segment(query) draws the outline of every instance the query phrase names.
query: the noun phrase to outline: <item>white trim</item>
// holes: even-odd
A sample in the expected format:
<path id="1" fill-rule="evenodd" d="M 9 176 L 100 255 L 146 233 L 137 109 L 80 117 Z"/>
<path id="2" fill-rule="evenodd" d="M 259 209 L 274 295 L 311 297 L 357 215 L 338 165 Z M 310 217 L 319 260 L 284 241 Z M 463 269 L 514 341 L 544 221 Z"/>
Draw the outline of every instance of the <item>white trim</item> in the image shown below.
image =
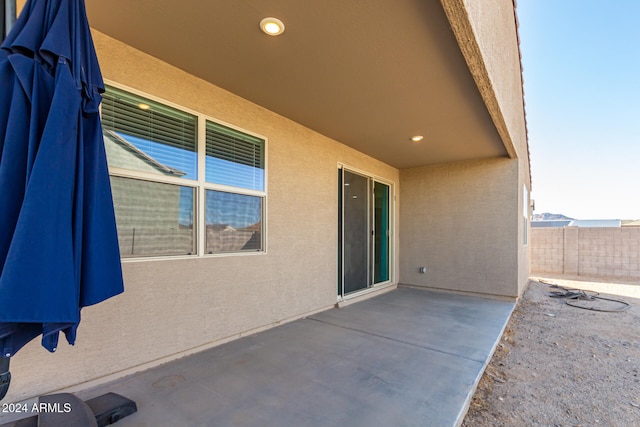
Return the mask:
<path id="1" fill-rule="evenodd" d="M 195 241 L 195 255 L 174 255 L 121 257 L 122 262 L 133 262 L 186 259 L 266 254 L 268 242 L 267 230 L 268 216 L 268 138 L 262 135 L 207 115 L 159 97 L 144 92 L 129 86 L 105 78 L 105 85 L 113 87 L 195 116 L 197 120 L 197 179 L 193 180 L 183 178 L 160 175 L 147 172 L 115 167 L 109 167 L 109 174 L 113 176 L 196 188 L 194 213 Z M 206 253 L 206 190 L 221 191 L 236 194 L 254 196 L 262 198 L 262 247 L 260 251 L 238 252 L 229 252 L 210 254 Z M 207 121 L 224 126 L 259 139 L 263 140 L 264 170 L 264 190 L 256 190 L 245 188 L 212 183 L 206 181 L 206 125 Z"/>
<path id="2" fill-rule="evenodd" d="M 341 162 L 337 162 L 338 168 L 346 169 L 357 174 L 373 179 L 387 185 L 394 186 L 395 182 L 386 178 L 379 176 L 358 168 L 349 165 Z"/>
<path id="3" fill-rule="evenodd" d="M 522 246 L 527 247 L 529 243 L 529 229 L 530 207 L 530 192 L 525 183 L 523 186 L 523 231 Z"/>
<path id="4" fill-rule="evenodd" d="M 262 251 L 257 253 L 263 254 L 267 254 L 268 237 L 267 236 L 268 232 L 267 223 L 268 211 L 267 207 L 268 203 L 268 198 L 265 193 L 265 195 L 263 198 L 263 219 L 262 223 L 261 232 L 263 237 L 262 242 Z M 265 159 L 265 169 L 266 167 L 266 157 Z M 266 187 L 266 179 L 265 181 L 265 189 Z"/>
<path id="5" fill-rule="evenodd" d="M 342 299 L 345 293 L 344 290 L 344 262 L 345 258 L 344 253 L 344 240 L 345 236 L 344 231 L 344 184 L 344 168 L 339 165 L 338 169 L 340 172 L 338 181 L 339 197 L 341 196 L 339 202 L 340 208 L 338 224 L 342 225 L 339 231 L 340 233 L 340 239 L 338 243 L 340 256 L 339 263 L 339 271 L 340 273 L 338 278 L 339 282 L 340 291 L 338 295 L 338 302 Z"/>
<path id="6" fill-rule="evenodd" d="M 121 263 L 125 264 L 152 261 L 163 261 L 186 260 L 213 258 L 236 256 L 259 256 L 266 255 L 266 251 L 244 251 L 240 252 L 233 252 L 215 253 L 211 254 L 205 253 L 201 256 L 195 254 L 191 255 L 182 255 L 168 256 L 164 255 L 160 256 L 150 256 L 146 257 L 142 256 L 121 258 Z"/>
<path id="7" fill-rule="evenodd" d="M 338 297 L 337 304 L 338 308 L 342 308 L 357 302 L 397 289 L 398 285 L 397 283 L 387 282 L 382 282 L 371 287 L 355 292 L 349 294 L 342 297 Z"/>
<path id="8" fill-rule="evenodd" d="M 366 217 L 367 229 L 367 260 L 368 264 L 367 273 L 367 283 L 370 284 L 369 287 L 373 287 L 374 278 L 372 274 L 375 262 L 375 254 L 373 249 L 374 243 L 374 232 L 372 219 L 374 215 L 374 208 L 372 195 L 373 191 L 372 183 L 374 182 L 371 178 L 367 178 L 367 203 L 366 207 L 367 211 Z"/>
<path id="9" fill-rule="evenodd" d="M 199 185 L 197 191 L 197 230 L 197 256 L 204 256 L 206 249 L 206 231 L 200 231 L 202 230 L 206 230 L 206 202 L 202 202 L 206 200 L 206 189 L 204 189 L 206 168 L 206 156 L 197 155 L 198 160 L 197 164 L 198 170 L 198 183 Z M 197 145 L 198 153 L 206 153 L 206 120 L 198 120 L 198 134 L 197 132 L 198 141 Z"/>
<path id="10" fill-rule="evenodd" d="M 161 183 L 169 184 L 192 187 L 197 187 L 199 181 L 193 180 L 150 173 L 148 172 L 138 171 L 115 167 L 109 167 L 109 175 L 126 178 L 130 178 Z"/>
<path id="11" fill-rule="evenodd" d="M 395 183 L 389 183 L 390 192 L 389 196 L 390 208 L 389 219 L 390 223 L 389 234 L 389 256 L 391 261 L 390 266 L 389 278 L 391 282 L 397 283 L 399 282 L 398 271 L 396 261 L 396 256 L 398 249 L 396 243 L 396 210 L 397 206 L 396 195 L 396 187 Z"/>
<path id="12" fill-rule="evenodd" d="M 243 188 L 239 188 L 237 187 L 224 185 L 220 184 L 204 183 L 203 186 L 206 190 L 211 190 L 245 195 L 261 197 L 266 197 L 266 193 L 262 191 L 258 190 L 254 190 Z"/>
<path id="13" fill-rule="evenodd" d="M 339 161 L 337 164 L 338 169 L 343 171 L 342 178 L 344 182 L 344 172 L 345 170 L 368 179 L 370 184 L 377 182 L 389 186 L 389 255 L 389 279 L 383 282 L 372 284 L 368 287 L 345 295 L 344 290 L 344 277 L 339 277 L 341 288 L 341 292 L 337 297 L 337 301 L 340 302 L 352 297 L 357 297 L 364 293 L 374 292 L 382 288 L 396 285 L 398 281 L 396 275 L 397 269 L 395 255 L 397 250 L 395 237 L 396 223 L 396 183 L 392 180 L 387 179 L 358 168 L 352 167 Z M 368 283 L 373 281 L 371 279 L 372 269 L 370 265 L 367 271 Z M 371 212 L 367 214 L 368 230 L 371 230 Z M 344 250 L 342 250 L 342 257 L 339 261 L 343 267 L 342 271 L 344 276 Z M 342 189 L 343 194 L 342 210 L 339 214 L 344 218 L 344 189 Z M 371 257 L 371 244 L 367 244 L 367 249 L 369 260 Z M 339 230 L 342 234 L 342 243 L 344 246 L 344 230 Z M 370 198 L 373 189 L 369 187 L 368 198 Z M 368 200 L 370 206 L 371 200 Z"/>

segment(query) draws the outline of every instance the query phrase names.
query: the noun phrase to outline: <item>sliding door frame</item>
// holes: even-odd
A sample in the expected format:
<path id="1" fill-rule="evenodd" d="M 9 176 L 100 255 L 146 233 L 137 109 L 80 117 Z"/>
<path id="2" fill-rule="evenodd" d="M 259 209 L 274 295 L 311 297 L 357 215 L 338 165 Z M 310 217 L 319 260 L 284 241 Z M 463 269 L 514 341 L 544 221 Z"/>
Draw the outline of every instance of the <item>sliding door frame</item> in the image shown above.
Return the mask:
<path id="1" fill-rule="evenodd" d="M 395 281 L 395 273 L 396 269 L 395 260 L 396 247 L 395 230 L 395 206 L 396 199 L 394 182 L 371 173 L 342 163 L 338 163 L 338 206 L 339 210 L 338 217 L 338 301 L 371 292 L 392 285 Z M 344 266 L 345 262 L 344 248 L 345 244 L 344 221 L 344 171 L 364 177 L 368 180 L 367 189 L 367 261 L 367 287 L 345 294 Z M 374 190 L 376 182 L 387 186 L 389 192 L 388 199 L 388 228 L 386 237 L 388 241 L 387 257 L 388 269 L 388 279 L 375 284 L 375 233 L 380 231 L 375 229 L 375 201 Z"/>

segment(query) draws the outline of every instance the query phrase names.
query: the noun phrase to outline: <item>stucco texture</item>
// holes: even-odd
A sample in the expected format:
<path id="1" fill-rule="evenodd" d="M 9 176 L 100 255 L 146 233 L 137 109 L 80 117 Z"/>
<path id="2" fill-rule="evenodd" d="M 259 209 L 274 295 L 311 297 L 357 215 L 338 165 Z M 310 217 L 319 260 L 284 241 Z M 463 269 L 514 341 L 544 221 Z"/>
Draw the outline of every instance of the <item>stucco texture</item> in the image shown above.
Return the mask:
<path id="1" fill-rule="evenodd" d="M 530 247 L 526 244 L 525 230 L 529 228 L 531 205 L 527 206 L 527 216 L 524 215 L 524 187 L 530 193 L 532 189 L 531 184 L 530 164 L 521 67 L 519 41 L 517 30 L 518 23 L 514 0 L 440 0 L 443 6 L 464 57 L 490 114 L 510 157 L 518 160 L 517 175 L 511 184 L 517 185 L 517 197 L 521 212 L 517 217 L 518 295 L 522 294 L 528 280 Z"/>
<path id="2" fill-rule="evenodd" d="M 513 297 L 518 296 L 518 243 L 514 237 L 517 233 L 519 205 L 517 205 L 518 190 L 516 184 L 518 180 L 517 159 L 499 159 L 469 161 L 402 170 L 401 175 L 402 186 L 400 192 L 403 203 L 400 215 L 401 230 L 400 251 L 400 283 L 411 285 Z M 419 267 L 426 267 L 426 273 L 419 273 Z"/>
<path id="3" fill-rule="evenodd" d="M 336 303 L 338 210 L 337 189 L 338 163 L 343 163 L 391 182 L 398 188 L 400 171 L 337 142 L 110 38 L 94 31 L 94 40 L 105 79 L 162 99 L 267 137 L 267 179 L 266 254 L 146 261 L 124 261 L 125 293 L 102 304 L 84 309 L 75 349 L 63 344 L 55 354 L 48 354 L 36 340 L 23 349 L 12 361 L 12 385 L 6 401 L 13 401 L 83 383 L 109 375 L 115 376 L 153 365 L 267 327 L 331 307 Z"/>
<path id="4" fill-rule="evenodd" d="M 94 40 L 105 79 L 267 138 L 266 254 L 124 261 L 125 293 L 102 304 L 84 309 L 75 349 L 62 344 L 55 354 L 49 354 L 33 341 L 12 360 L 12 386 L 6 401 L 15 401 L 35 395 L 124 375 L 272 326 L 332 307 L 336 303 L 338 210 L 338 164 L 343 164 L 393 184 L 394 241 L 392 282 L 451 290 L 511 297 L 520 296 L 528 276 L 528 247 L 524 243 L 525 218 L 523 214 L 524 186 L 530 187 L 529 167 L 513 3 L 509 0 L 441 0 L 470 70 L 510 158 L 483 159 L 406 169 L 401 171 L 187 73 L 95 31 Z M 426 274 L 417 271 L 424 265 Z"/>
<path id="5" fill-rule="evenodd" d="M 441 0 L 466 61 L 498 130 L 511 157 L 528 158 L 528 147 L 527 142 L 520 57 L 517 32 L 517 22 L 513 0 Z M 528 167 L 524 171 L 528 176 Z"/>

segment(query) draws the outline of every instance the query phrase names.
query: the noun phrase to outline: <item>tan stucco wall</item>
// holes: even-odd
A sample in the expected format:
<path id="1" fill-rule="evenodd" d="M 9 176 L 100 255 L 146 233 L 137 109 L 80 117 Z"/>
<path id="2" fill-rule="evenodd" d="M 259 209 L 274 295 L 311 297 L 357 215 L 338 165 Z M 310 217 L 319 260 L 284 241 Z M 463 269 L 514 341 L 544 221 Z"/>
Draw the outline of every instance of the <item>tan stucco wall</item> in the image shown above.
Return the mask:
<path id="1" fill-rule="evenodd" d="M 466 61 L 506 147 L 512 156 L 528 160 L 528 151 L 524 110 L 520 55 L 517 32 L 517 24 L 513 0 L 441 0 L 441 1 Z M 525 180 L 529 181 L 528 165 L 523 170 L 526 176 Z"/>
<path id="2" fill-rule="evenodd" d="M 96 32 L 94 38 L 104 77 L 108 79 L 226 122 L 268 138 L 267 254 L 123 263 L 126 292 L 106 302 L 84 310 L 75 348 L 62 343 L 55 354 L 47 353 L 36 340 L 20 351 L 12 361 L 13 380 L 7 401 L 12 401 L 82 383 L 148 363 L 178 356 L 248 332 L 333 306 L 336 302 L 337 274 L 337 169 L 340 162 L 393 182 L 397 191 L 399 184 L 398 170 L 179 70 Z"/>
<path id="3" fill-rule="evenodd" d="M 126 293 L 83 312 L 76 349 L 62 344 L 53 356 L 33 341 L 12 360 L 12 385 L 7 402 L 149 366 L 266 327 L 332 306 L 336 302 L 337 252 L 337 163 L 341 162 L 395 183 L 397 200 L 394 207 L 396 227 L 395 279 L 407 284 L 514 297 L 521 293 L 528 276 L 528 246 L 523 246 L 523 184 L 530 182 L 519 75 L 512 0 L 494 0 L 489 7 L 479 0 L 442 0 L 442 4 L 455 3 L 462 6 L 472 42 L 466 41 L 463 46 L 476 45 L 474 60 L 485 68 L 485 78 L 479 80 L 471 64 L 470 68 L 501 135 L 511 141 L 514 160 L 505 158 L 462 162 L 400 171 L 304 127 L 98 33 L 94 37 L 105 78 L 221 120 L 268 138 L 267 254 L 260 255 L 133 262 L 124 263 Z M 428 274 L 418 274 L 418 266 L 427 266 Z"/>
<path id="4" fill-rule="evenodd" d="M 528 282 L 530 276 L 531 260 L 531 231 L 530 220 L 533 213 L 532 202 L 531 186 L 529 178 L 529 166 L 528 157 L 518 157 L 518 175 L 517 185 L 518 191 L 517 224 L 517 239 L 518 273 L 518 295 L 522 295 Z M 526 212 L 525 209 L 525 186 L 528 194 L 526 202 Z M 525 238 L 525 226 L 526 228 L 526 241 Z"/>
<path id="5" fill-rule="evenodd" d="M 486 160 L 470 161 L 401 170 L 401 186 L 402 209 L 400 215 L 401 230 L 400 243 L 400 283 L 405 284 L 512 297 L 519 295 L 518 252 L 519 242 L 515 240 L 521 209 L 517 203 L 518 193 L 518 162 L 514 159 L 501 158 Z M 427 266 L 427 273 L 422 275 L 419 271 L 420 266 Z"/>
<path id="6" fill-rule="evenodd" d="M 516 11 L 514 0 L 440 0 L 443 6 L 471 73 L 510 157 L 518 160 L 517 178 L 511 183 L 517 184 L 517 197 L 520 208 L 519 213 L 523 211 L 524 195 L 523 185 L 531 192 L 531 178 L 524 101 Z M 529 274 L 530 245 L 524 245 L 525 216 L 521 213 L 518 216 L 517 242 L 518 272 L 518 294 L 521 294 L 526 286 Z"/>

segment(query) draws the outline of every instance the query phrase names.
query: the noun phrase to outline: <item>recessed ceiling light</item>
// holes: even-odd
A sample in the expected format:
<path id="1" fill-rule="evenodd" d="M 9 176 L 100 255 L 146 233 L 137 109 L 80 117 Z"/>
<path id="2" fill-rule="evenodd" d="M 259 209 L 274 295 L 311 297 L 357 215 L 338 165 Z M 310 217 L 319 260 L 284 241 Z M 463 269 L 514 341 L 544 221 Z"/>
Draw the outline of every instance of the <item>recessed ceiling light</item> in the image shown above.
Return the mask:
<path id="1" fill-rule="evenodd" d="M 262 19 L 260 23 L 260 27 L 264 33 L 269 34 L 267 35 L 275 36 L 279 35 L 283 33 L 285 29 L 285 27 L 282 21 L 276 18 L 272 17 L 268 17 L 263 19 Z"/>
<path id="2" fill-rule="evenodd" d="M 421 135 L 418 135 L 411 137 L 411 140 L 414 142 L 419 142 L 423 140 L 425 138 Z"/>
<path id="3" fill-rule="evenodd" d="M 141 104 L 138 104 L 138 108 L 142 110 L 147 110 L 151 109 L 151 106 L 147 104 L 143 103 L 139 103 Z"/>

